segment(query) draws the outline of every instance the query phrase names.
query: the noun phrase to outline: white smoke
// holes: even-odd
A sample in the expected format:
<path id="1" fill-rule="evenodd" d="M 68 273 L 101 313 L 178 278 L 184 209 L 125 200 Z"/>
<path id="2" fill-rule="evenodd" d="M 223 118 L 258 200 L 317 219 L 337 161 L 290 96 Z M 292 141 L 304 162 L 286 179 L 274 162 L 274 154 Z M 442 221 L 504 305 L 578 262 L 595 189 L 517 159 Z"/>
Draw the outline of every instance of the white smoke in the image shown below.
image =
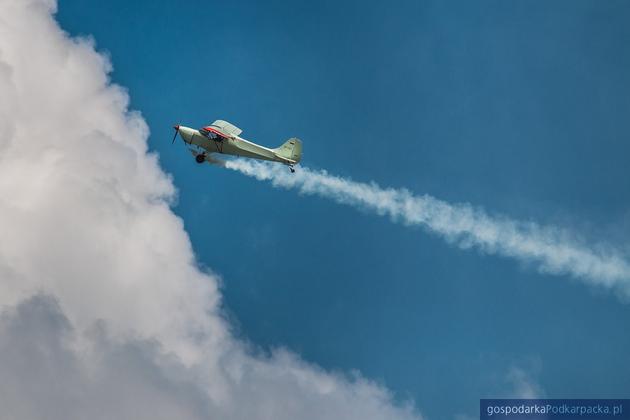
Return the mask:
<path id="1" fill-rule="evenodd" d="M 0 0 L 0 311 L 0 417 L 26 419 L 202 419 L 411 419 L 420 417 L 410 404 L 397 404 L 388 390 L 361 377 L 327 372 L 282 349 L 267 355 L 254 355 L 246 345 L 234 338 L 221 313 L 221 296 L 215 274 L 200 272 L 182 222 L 168 207 L 175 194 L 170 178 L 160 169 L 156 155 L 147 152 L 148 128 L 139 114 L 127 111 L 128 97 L 124 90 L 109 81 L 110 61 L 95 52 L 92 40 L 71 38 L 54 21 L 55 0 Z"/>
<path id="2" fill-rule="evenodd" d="M 535 263 L 541 271 L 556 274 L 567 274 L 589 283 L 617 290 L 626 298 L 630 296 L 630 265 L 625 257 L 615 249 L 601 244 L 590 246 L 570 232 L 556 228 L 511 220 L 505 217 L 493 216 L 468 204 L 450 204 L 427 195 L 417 196 L 404 189 L 384 189 L 374 183 L 366 184 L 331 175 L 324 171 L 317 171 L 302 167 L 292 175 L 284 166 L 238 159 L 227 162 L 226 167 L 261 180 L 270 180 L 275 187 L 295 189 L 302 193 L 327 197 L 337 202 L 374 211 L 406 225 L 418 225 L 464 248 L 475 247 L 487 253 L 512 257 L 522 261 Z"/>

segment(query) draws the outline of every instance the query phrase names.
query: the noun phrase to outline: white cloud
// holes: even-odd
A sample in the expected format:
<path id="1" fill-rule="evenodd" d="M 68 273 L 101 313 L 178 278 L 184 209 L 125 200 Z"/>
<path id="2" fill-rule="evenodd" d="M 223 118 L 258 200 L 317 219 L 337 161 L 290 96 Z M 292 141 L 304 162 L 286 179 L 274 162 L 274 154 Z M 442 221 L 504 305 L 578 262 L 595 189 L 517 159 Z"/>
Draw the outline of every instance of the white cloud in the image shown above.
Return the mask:
<path id="1" fill-rule="evenodd" d="M 536 399 L 543 398 L 545 394 L 543 389 L 534 379 L 532 375 L 522 368 L 517 366 L 512 366 L 509 370 L 506 376 L 506 380 L 511 387 L 511 391 L 507 397 L 509 398 L 530 399 Z"/>
<path id="2" fill-rule="evenodd" d="M 234 160 L 226 163 L 226 167 L 261 180 L 269 180 L 277 187 L 296 189 L 301 193 L 323 196 L 338 202 L 370 210 L 406 225 L 418 225 L 464 248 L 475 247 L 484 252 L 501 255 L 536 264 L 541 271 L 554 274 L 567 274 L 591 284 L 617 290 L 624 299 L 630 298 L 630 264 L 625 256 L 617 250 L 604 244 L 590 245 L 571 232 L 550 226 L 544 227 L 531 222 L 518 222 L 502 216 L 491 216 L 482 210 L 467 204 L 450 204 L 427 195 L 416 196 L 404 189 L 384 189 L 374 183 L 366 184 L 331 175 L 326 172 L 300 168 L 293 175 L 282 166 L 244 160 Z"/>
<path id="3" fill-rule="evenodd" d="M 147 153 L 148 128 L 139 114 L 127 112 L 128 98 L 124 90 L 108 82 L 110 63 L 96 52 L 90 39 L 72 39 L 62 32 L 53 18 L 56 2 L 40 0 L 0 0 L 0 277 L 0 307 L 4 308 L 0 328 L 0 404 L 3 413 L 22 419 L 135 418 L 309 419 L 313 418 L 408 419 L 420 417 L 409 404 L 396 404 L 388 390 L 359 376 L 351 377 L 324 371 L 280 349 L 268 356 L 254 355 L 230 334 L 230 327 L 220 315 L 221 297 L 214 274 L 200 272 L 182 222 L 170 211 L 169 204 L 175 193 L 171 180 L 160 169 L 156 156 Z"/>
<path id="4" fill-rule="evenodd" d="M 545 398 L 545 392 L 542 386 L 536 381 L 535 376 L 540 370 L 540 362 L 535 358 L 525 362 L 525 366 L 514 364 L 510 366 L 507 370 L 499 374 L 493 372 L 489 375 L 491 391 L 486 391 L 478 396 L 483 399 L 540 399 Z M 471 420 L 475 418 L 479 418 L 479 414 L 473 415 L 466 413 L 459 413 L 454 416 L 454 420 Z"/>
<path id="5" fill-rule="evenodd" d="M 393 408 L 387 392 L 360 378 L 351 381 L 306 364 L 287 351 L 280 351 L 268 358 L 253 358 L 235 347 L 232 354 L 222 353 L 212 376 L 206 376 L 205 362 L 187 366 L 175 355 L 167 353 L 160 340 L 141 338 L 120 338 L 107 328 L 107 322 L 96 323 L 83 334 L 74 329 L 54 299 L 43 295 L 35 295 L 3 313 L 0 319 L 0 394 L 1 418 L 45 419 L 205 419 L 210 418 L 251 419 L 414 418 L 410 408 Z M 206 351 L 219 351 L 206 346 Z"/>

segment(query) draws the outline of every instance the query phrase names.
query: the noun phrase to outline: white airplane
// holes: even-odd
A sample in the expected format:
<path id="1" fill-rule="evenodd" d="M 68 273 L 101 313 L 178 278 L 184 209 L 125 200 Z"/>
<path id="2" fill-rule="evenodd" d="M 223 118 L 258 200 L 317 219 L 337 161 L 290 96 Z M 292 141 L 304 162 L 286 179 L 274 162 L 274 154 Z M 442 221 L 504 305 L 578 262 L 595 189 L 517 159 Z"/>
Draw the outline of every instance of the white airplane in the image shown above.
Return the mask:
<path id="1" fill-rule="evenodd" d="M 215 153 L 226 154 L 283 163 L 289 167 L 291 172 L 295 172 L 294 165 L 300 162 L 302 151 L 302 142 L 296 138 L 291 138 L 278 148 L 271 149 L 254 143 L 239 137 L 242 130 L 226 121 L 216 120 L 211 125 L 196 129 L 178 125 L 174 125 L 175 133 L 172 143 L 179 133 L 184 142 L 194 147 L 189 148 L 198 163 L 223 163 L 210 156 Z"/>

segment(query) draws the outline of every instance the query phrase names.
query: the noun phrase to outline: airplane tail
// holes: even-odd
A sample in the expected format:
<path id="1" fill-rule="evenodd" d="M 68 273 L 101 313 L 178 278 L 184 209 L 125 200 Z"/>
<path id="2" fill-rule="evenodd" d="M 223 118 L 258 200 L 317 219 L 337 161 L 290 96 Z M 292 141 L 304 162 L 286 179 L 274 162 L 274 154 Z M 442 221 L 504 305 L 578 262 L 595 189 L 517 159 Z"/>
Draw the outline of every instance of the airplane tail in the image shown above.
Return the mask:
<path id="1" fill-rule="evenodd" d="M 302 150 L 302 145 L 301 141 L 297 138 L 290 138 L 281 146 L 273 150 L 275 154 L 283 158 L 292 160 L 297 163 L 301 160 Z"/>

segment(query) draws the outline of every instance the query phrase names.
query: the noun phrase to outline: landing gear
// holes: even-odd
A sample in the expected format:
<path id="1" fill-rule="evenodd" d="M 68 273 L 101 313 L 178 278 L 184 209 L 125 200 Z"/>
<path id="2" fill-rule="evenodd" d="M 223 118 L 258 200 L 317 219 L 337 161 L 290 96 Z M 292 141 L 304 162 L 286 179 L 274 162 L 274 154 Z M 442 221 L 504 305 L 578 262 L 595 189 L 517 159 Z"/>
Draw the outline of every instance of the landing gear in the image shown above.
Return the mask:
<path id="1" fill-rule="evenodd" d="M 295 173 L 295 168 L 294 170 L 293 166 L 289 166 L 289 170 L 290 168 L 291 173 Z"/>
<path id="2" fill-rule="evenodd" d="M 199 153 L 201 154 L 197 154 L 195 157 L 196 162 L 200 164 L 205 162 L 206 160 L 206 155 L 203 153 Z"/>

